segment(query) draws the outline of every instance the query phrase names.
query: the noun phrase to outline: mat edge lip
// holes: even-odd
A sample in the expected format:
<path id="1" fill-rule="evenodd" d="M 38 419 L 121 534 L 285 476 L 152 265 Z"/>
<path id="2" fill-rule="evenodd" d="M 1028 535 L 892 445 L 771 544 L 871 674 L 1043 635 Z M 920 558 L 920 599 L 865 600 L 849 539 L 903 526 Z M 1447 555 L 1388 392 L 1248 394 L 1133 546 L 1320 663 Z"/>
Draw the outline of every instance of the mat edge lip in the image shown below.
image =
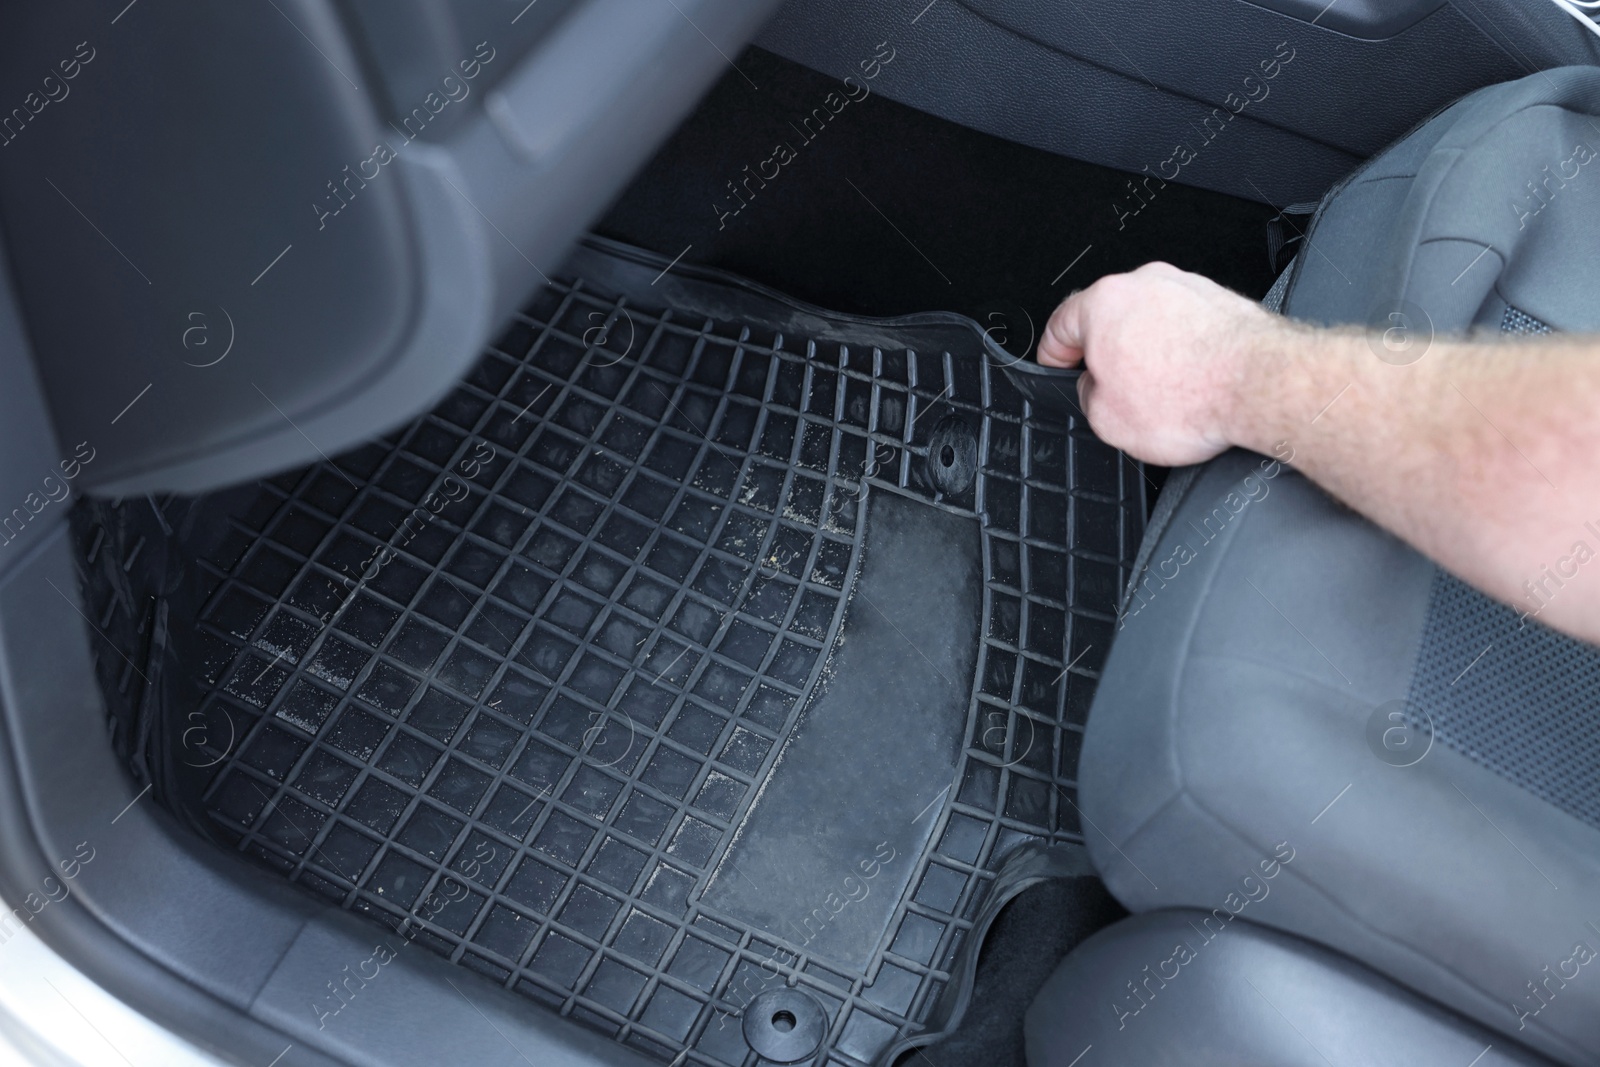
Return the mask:
<path id="1" fill-rule="evenodd" d="M 779 303 L 796 311 L 836 323 L 890 329 L 926 326 L 957 326 L 971 331 L 983 347 L 985 356 L 992 358 L 1001 370 L 1074 382 L 1081 374 L 1081 369 L 1044 366 L 1025 356 L 1016 356 L 999 345 L 977 321 L 961 313 L 946 311 L 919 312 L 896 316 L 869 316 L 831 310 L 792 297 L 780 291 L 723 269 L 682 263 L 655 252 L 591 232 L 584 235 L 576 247 L 631 261 L 648 268 L 661 268 L 663 276 L 669 271 L 687 279 L 721 286 Z"/>
<path id="2" fill-rule="evenodd" d="M 1006 857 L 988 889 L 976 920 L 965 936 L 951 975 L 951 985 L 956 991 L 947 1017 L 938 1027 L 903 1036 L 889 1045 L 875 1062 L 878 1067 L 891 1067 L 900 1057 L 913 1050 L 934 1044 L 950 1036 L 962 1022 L 973 998 L 978 958 L 990 928 L 1004 907 L 1027 889 L 1049 880 L 1099 876 L 1088 857 L 1086 846 L 1074 843 L 1033 840 L 1021 844 Z"/>

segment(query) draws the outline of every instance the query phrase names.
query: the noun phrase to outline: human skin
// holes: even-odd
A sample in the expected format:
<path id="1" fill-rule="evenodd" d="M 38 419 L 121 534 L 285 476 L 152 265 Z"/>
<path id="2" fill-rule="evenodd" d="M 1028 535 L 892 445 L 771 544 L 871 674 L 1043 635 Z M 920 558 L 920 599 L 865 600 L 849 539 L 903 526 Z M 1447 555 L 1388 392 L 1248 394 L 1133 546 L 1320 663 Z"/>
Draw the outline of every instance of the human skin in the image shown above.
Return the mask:
<path id="1" fill-rule="evenodd" d="M 1293 465 L 1331 494 L 1470 583 L 1557 630 L 1600 645 L 1600 337 L 1434 338 L 1412 363 L 1379 359 L 1383 340 L 1359 330 L 1317 328 L 1287 320 L 1199 276 L 1156 262 L 1130 273 L 1108 276 L 1066 299 L 1053 314 L 1038 345 L 1042 365 L 1085 368 L 1078 388 L 1085 415 L 1099 437 L 1139 459 L 1166 467 L 1200 463 L 1233 446 L 1269 454 L 1284 441 L 1293 448 Z"/>

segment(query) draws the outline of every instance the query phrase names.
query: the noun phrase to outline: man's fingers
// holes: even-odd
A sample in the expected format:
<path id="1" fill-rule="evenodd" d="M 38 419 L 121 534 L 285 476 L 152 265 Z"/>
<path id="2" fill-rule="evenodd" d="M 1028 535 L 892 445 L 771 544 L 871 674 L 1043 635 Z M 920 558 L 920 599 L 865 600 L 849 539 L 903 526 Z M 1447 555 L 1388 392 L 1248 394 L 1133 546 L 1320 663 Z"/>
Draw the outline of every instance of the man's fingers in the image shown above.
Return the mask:
<path id="1" fill-rule="evenodd" d="M 1079 377 L 1078 390 L 1080 410 L 1097 437 L 1120 451 L 1132 451 L 1137 437 L 1124 441 L 1124 432 L 1130 429 L 1117 416 L 1115 403 L 1108 403 L 1108 397 L 1115 396 L 1115 390 L 1110 394 L 1105 393 L 1094 375 L 1086 371 Z M 1144 458 L 1141 454 L 1134 458 Z"/>
<path id="2" fill-rule="evenodd" d="M 1071 367 L 1079 365 L 1084 359 L 1084 313 L 1085 293 L 1078 292 L 1071 295 L 1051 314 L 1037 348 L 1037 361 L 1044 366 Z"/>
<path id="3" fill-rule="evenodd" d="M 1093 402 L 1092 395 L 1096 384 L 1093 375 L 1087 371 L 1079 377 L 1077 388 L 1080 412 L 1093 424 L 1094 419 L 1091 406 Z"/>

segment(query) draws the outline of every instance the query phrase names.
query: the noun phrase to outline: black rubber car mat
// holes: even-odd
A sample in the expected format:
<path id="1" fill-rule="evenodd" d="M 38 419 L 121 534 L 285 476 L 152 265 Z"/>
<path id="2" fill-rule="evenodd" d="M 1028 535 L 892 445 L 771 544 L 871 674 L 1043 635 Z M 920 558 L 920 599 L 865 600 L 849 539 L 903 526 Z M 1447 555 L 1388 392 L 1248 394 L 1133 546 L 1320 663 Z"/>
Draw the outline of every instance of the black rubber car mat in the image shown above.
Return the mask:
<path id="1" fill-rule="evenodd" d="M 1070 379 L 1013 362 L 969 320 L 940 314 L 881 322 L 827 314 L 722 275 L 680 268 L 625 246 L 591 240 L 448 399 L 401 431 L 331 462 L 263 482 L 202 563 L 209 595 L 195 620 L 167 623 L 194 649 L 181 664 L 205 691 L 197 709 L 167 708 L 202 726 L 145 730 L 198 786 L 167 798 L 219 838 L 326 898 L 407 932 L 457 962 L 671 1064 L 754 1064 L 756 1047 L 785 1062 L 873 1063 L 896 1041 L 927 1027 L 999 863 L 1023 842 L 1080 842 L 1074 779 L 1082 726 L 1145 520 L 1140 469 L 1093 437 L 1072 410 Z"/>

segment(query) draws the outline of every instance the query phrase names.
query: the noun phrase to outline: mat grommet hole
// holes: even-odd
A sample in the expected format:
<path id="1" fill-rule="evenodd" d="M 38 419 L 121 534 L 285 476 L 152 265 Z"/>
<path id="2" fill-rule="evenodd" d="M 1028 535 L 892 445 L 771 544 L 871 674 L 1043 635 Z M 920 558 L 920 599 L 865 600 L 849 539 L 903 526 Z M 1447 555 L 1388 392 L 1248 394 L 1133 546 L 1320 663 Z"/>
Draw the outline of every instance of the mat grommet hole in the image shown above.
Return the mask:
<path id="1" fill-rule="evenodd" d="M 762 992 L 747 1006 L 742 1027 L 746 1043 L 768 1063 L 793 1064 L 813 1058 L 828 1033 L 828 1018 L 821 1004 L 806 991 L 792 987 L 782 987 Z"/>
<path id="2" fill-rule="evenodd" d="M 948 496 L 956 496 L 969 492 L 977 478 L 979 443 L 976 434 L 960 415 L 950 414 L 941 419 L 932 430 L 925 459 L 927 474 L 935 489 Z"/>

